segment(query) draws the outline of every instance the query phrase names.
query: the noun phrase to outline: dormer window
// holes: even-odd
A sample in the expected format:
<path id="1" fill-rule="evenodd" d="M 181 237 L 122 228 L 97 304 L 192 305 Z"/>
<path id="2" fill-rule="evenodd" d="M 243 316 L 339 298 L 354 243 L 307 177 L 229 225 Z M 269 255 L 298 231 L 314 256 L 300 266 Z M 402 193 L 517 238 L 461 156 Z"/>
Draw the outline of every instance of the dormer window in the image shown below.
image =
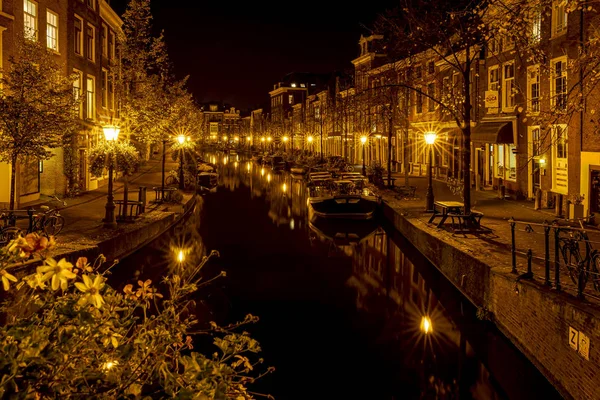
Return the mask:
<path id="1" fill-rule="evenodd" d="M 291 87 L 294 88 L 296 88 L 297 84 L 296 86 L 296 83 L 291 83 Z"/>

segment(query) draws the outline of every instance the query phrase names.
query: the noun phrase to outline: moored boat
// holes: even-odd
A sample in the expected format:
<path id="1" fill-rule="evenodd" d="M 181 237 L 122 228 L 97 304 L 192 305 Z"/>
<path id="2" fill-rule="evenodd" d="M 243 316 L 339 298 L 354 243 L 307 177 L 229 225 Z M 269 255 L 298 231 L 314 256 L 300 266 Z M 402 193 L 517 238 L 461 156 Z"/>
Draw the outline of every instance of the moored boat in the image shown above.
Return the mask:
<path id="1" fill-rule="evenodd" d="M 380 198 L 367 188 L 357 189 L 355 184 L 348 180 L 337 180 L 325 185 L 314 186 L 309 188 L 309 193 L 308 202 L 311 218 L 359 219 L 365 220 L 371 219 L 375 216 L 381 202 Z"/>

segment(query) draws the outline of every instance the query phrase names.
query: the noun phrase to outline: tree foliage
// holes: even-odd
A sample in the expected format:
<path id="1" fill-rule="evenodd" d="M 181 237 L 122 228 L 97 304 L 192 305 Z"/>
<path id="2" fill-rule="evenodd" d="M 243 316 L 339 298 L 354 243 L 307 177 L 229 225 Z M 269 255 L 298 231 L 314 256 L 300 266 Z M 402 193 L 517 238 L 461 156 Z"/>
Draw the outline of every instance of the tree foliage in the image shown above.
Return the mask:
<path id="1" fill-rule="evenodd" d="M 135 147 L 128 142 L 119 142 L 113 143 L 106 141 L 102 141 L 89 151 L 90 171 L 93 176 L 99 177 L 103 175 L 105 170 L 112 166 L 115 171 L 121 172 L 125 175 L 131 175 L 136 171 L 140 163 L 140 158 L 139 153 Z"/>
<path id="2" fill-rule="evenodd" d="M 0 100 L 0 160 L 12 163 L 11 194 L 10 208 L 14 209 L 15 164 L 27 157 L 45 161 L 52 156 L 51 149 L 62 146 L 67 138 L 76 131 L 76 102 L 72 85 L 74 77 L 64 75 L 64 68 L 55 61 L 55 57 L 41 43 L 22 38 L 17 44 L 17 53 L 9 57 L 9 66 L 3 70 L 0 80 L 3 90 Z"/>

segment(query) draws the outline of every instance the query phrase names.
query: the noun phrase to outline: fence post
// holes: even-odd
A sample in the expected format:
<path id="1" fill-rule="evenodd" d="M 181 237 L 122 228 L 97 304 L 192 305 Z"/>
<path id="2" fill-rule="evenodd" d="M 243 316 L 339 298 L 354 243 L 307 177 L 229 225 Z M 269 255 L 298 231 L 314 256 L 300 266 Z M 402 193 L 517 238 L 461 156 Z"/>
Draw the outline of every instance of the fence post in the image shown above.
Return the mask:
<path id="1" fill-rule="evenodd" d="M 138 201 L 141 202 L 140 213 L 145 213 L 146 199 L 147 188 L 144 186 L 140 186 L 139 189 L 138 197 Z"/>
<path id="2" fill-rule="evenodd" d="M 547 286 L 551 286 L 550 277 L 550 254 L 549 243 L 550 227 L 546 220 L 545 222 L 544 220 L 544 230 L 545 252 L 545 285 Z"/>
<path id="3" fill-rule="evenodd" d="M 512 270 L 511 272 L 516 274 L 517 273 L 516 262 L 516 248 L 515 231 L 516 225 L 515 221 L 513 217 L 511 217 L 509 221 L 510 222 L 511 230 L 511 248 L 512 266 Z"/>
<path id="4" fill-rule="evenodd" d="M 559 270 L 560 272 L 559 253 L 559 237 L 560 229 L 559 227 L 555 225 L 554 229 L 555 249 L 555 289 L 558 291 L 562 290 L 561 289 L 560 281 L 560 277 Z"/>

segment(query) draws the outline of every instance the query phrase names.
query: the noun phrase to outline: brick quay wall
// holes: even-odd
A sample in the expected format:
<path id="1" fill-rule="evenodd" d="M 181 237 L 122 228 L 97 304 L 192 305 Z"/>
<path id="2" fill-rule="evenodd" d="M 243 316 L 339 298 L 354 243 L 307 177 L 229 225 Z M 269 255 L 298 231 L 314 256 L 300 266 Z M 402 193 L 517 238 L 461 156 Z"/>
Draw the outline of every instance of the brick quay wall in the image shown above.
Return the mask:
<path id="1" fill-rule="evenodd" d="M 482 310 L 481 315 L 486 315 L 498 328 L 546 377 L 566 399 L 600 399 L 600 375 L 596 373 L 600 367 L 600 351 L 596 344 L 600 343 L 600 310 L 596 306 L 583 302 L 566 292 L 558 292 L 544 285 L 543 280 L 517 280 L 517 275 L 511 273 L 510 253 L 487 251 L 485 246 L 478 245 L 478 240 L 467 242 L 459 240 L 450 233 L 424 223 L 423 219 L 383 202 L 383 214 L 385 219 L 421 253 L 476 306 Z M 571 346 L 571 340 L 575 341 L 573 331 L 581 335 L 580 339 L 587 338 L 590 345 L 587 359 Z"/>

